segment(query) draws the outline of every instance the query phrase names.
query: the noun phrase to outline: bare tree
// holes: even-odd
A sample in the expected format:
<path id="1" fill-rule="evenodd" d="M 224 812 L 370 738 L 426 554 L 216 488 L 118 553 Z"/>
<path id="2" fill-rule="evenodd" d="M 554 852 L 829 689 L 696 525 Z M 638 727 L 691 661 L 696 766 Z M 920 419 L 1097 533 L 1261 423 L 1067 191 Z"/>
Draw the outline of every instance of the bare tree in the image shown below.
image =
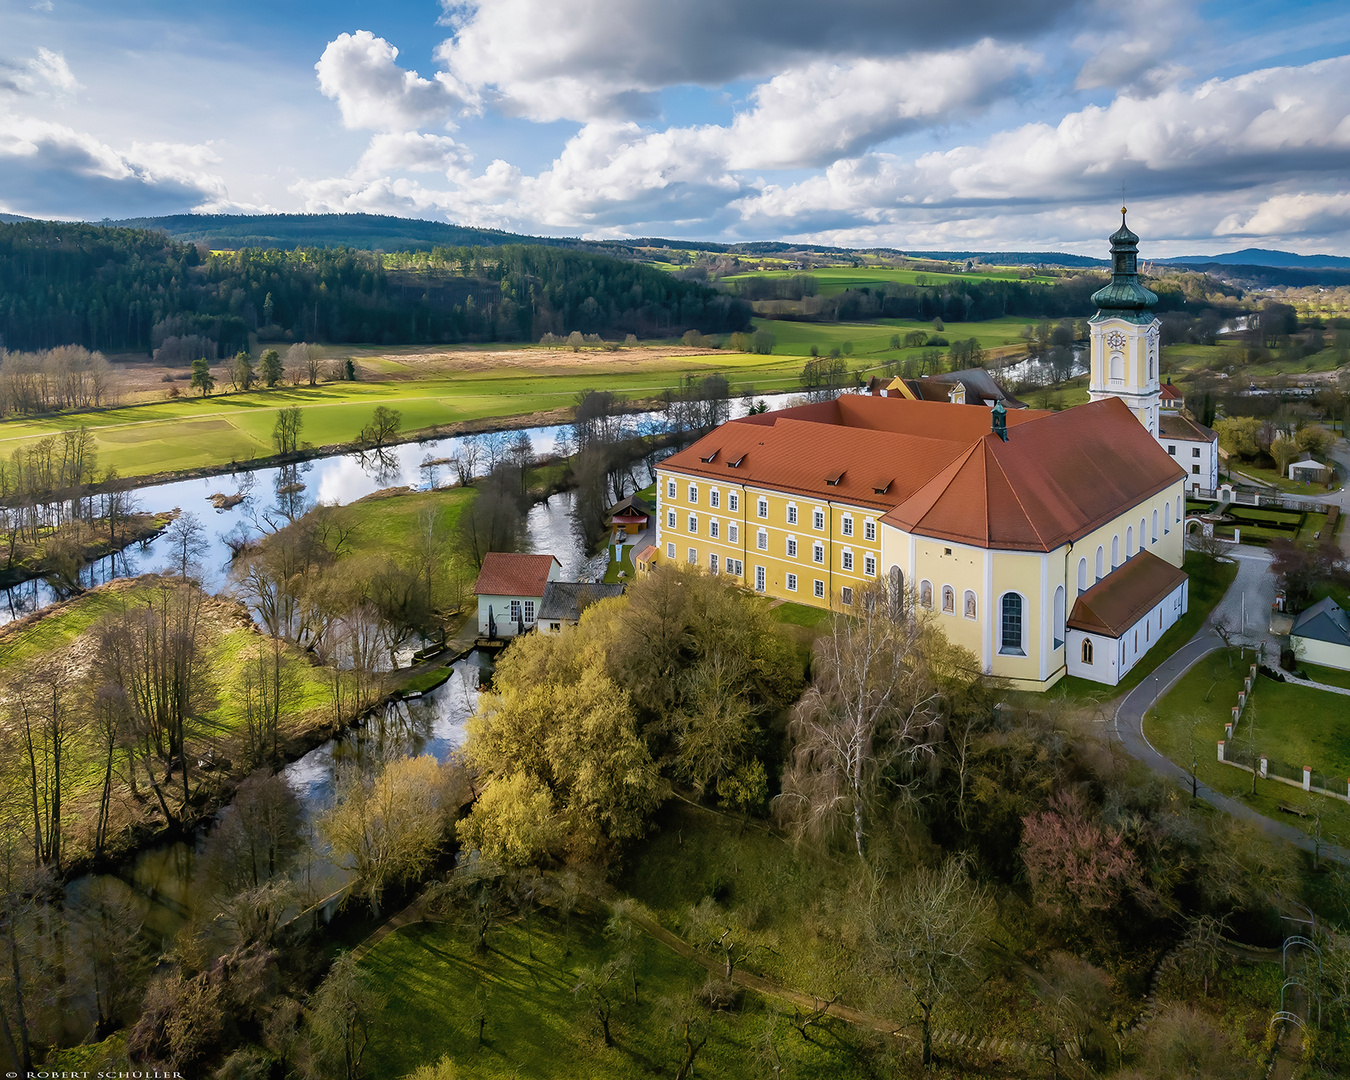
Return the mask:
<path id="1" fill-rule="evenodd" d="M 814 681 L 794 711 L 790 727 L 792 747 L 778 808 L 800 835 L 826 835 L 843 820 L 848 822 L 857 856 L 864 859 L 868 827 L 890 779 L 935 752 L 938 695 L 924 655 L 928 625 L 922 618 L 908 614 L 892 617 L 897 607 L 889 602 L 883 585 L 864 593 L 851 616 L 835 615 L 832 633 L 819 642 L 813 667 Z"/>
<path id="2" fill-rule="evenodd" d="M 455 470 L 460 486 L 471 486 L 475 477 L 480 455 L 480 438 L 476 435 L 470 435 L 461 439 L 457 449 L 450 459 L 452 465 Z"/>
<path id="3" fill-rule="evenodd" d="M 293 455 L 299 448 L 300 433 L 303 425 L 303 412 L 299 406 L 293 405 L 278 410 L 272 436 L 274 445 L 279 456 Z"/>
<path id="4" fill-rule="evenodd" d="M 19 769 L 31 824 L 30 836 L 35 866 L 49 866 L 59 871 L 62 857 L 65 797 L 70 784 L 70 760 L 82 714 L 65 668 L 54 659 L 32 665 L 12 683 L 6 704 L 13 736 L 18 745 Z"/>
<path id="5" fill-rule="evenodd" d="M 937 869 L 921 867 L 894 891 L 886 888 L 884 882 L 874 881 L 865 916 L 868 939 L 872 948 L 872 961 L 882 975 L 892 974 L 901 984 L 918 1014 L 922 1032 L 922 1055 L 925 1066 L 933 1063 L 932 1038 L 935 1012 L 979 971 L 981 944 L 992 922 L 992 901 L 983 888 L 970 881 L 964 861 L 953 856 Z"/>
<path id="6" fill-rule="evenodd" d="M 205 528 L 197 515 L 189 512 L 179 514 L 164 535 L 171 555 L 171 566 L 184 581 L 188 579 L 190 571 L 207 551 L 208 547 Z"/>

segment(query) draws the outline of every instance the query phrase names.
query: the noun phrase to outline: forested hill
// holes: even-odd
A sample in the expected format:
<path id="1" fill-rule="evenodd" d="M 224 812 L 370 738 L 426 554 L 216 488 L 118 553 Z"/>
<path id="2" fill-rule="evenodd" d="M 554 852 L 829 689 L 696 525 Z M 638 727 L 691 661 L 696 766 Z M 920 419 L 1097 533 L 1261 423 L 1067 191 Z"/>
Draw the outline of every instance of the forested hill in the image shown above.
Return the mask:
<path id="1" fill-rule="evenodd" d="M 545 333 L 656 336 L 678 336 L 689 328 L 712 334 L 747 328 L 750 304 L 698 283 L 682 281 L 641 264 L 590 253 L 536 245 L 442 248 L 423 254 L 394 257 L 349 248 L 249 249 L 215 254 L 155 231 L 51 222 L 0 224 L 0 345 L 11 350 L 34 350 L 72 343 L 106 351 L 150 350 L 171 335 L 208 337 L 222 356 L 244 347 L 251 332 L 263 340 L 402 344 L 537 340 Z"/>
<path id="2" fill-rule="evenodd" d="M 497 246 L 526 243 L 577 248 L 588 246 L 575 238 L 538 237 L 432 221 L 360 213 L 354 214 L 180 215 L 122 220 L 108 223 L 114 226 L 165 232 L 172 239 L 204 245 L 214 250 L 248 248 L 343 247 L 368 250 L 409 251 L 451 246 Z"/>

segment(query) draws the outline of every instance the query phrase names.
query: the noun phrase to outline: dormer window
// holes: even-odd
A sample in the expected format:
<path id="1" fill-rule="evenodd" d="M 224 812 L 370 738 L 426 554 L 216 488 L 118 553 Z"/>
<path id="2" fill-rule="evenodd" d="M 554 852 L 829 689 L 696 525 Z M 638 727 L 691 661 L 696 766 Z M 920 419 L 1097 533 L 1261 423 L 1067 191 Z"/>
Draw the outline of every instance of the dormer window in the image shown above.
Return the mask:
<path id="1" fill-rule="evenodd" d="M 844 474 L 843 470 L 827 475 L 825 478 L 825 482 L 830 486 L 838 486 L 840 483 Z"/>
<path id="2" fill-rule="evenodd" d="M 745 458 L 745 454 L 741 454 L 741 455 L 727 463 L 729 468 L 739 468 Z"/>
<path id="3" fill-rule="evenodd" d="M 886 493 L 893 482 L 893 478 L 874 480 L 873 487 L 874 494 L 883 495 Z"/>
<path id="4" fill-rule="evenodd" d="M 706 456 L 700 456 L 700 461 L 706 464 L 714 461 L 719 451 L 718 449 L 714 449 Z"/>

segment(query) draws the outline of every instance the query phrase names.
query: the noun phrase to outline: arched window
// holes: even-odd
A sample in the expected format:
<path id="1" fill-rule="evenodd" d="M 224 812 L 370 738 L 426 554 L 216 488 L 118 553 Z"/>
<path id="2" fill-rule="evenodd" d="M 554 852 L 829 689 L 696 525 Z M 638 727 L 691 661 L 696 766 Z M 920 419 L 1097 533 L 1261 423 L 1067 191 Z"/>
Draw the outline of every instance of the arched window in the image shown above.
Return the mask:
<path id="1" fill-rule="evenodd" d="M 1088 585 L 1087 581 L 1088 567 L 1086 556 L 1080 559 L 1078 568 L 1077 585 L 1077 590 L 1080 594 L 1087 590 Z M 1099 547 L 1098 552 L 1099 563 L 1101 550 Z"/>
<path id="2" fill-rule="evenodd" d="M 1066 606 L 1066 592 L 1064 586 L 1059 586 L 1056 590 L 1054 601 L 1054 648 L 1058 649 L 1063 646 L 1065 638 Z"/>
<path id="3" fill-rule="evenodd" d="M 1090 666 L 1093 662 L 1093 646 L 1090 639 L 1085 638 L 1082 643 L 1081 654 L 1082 663 Z"/>
<path id="4" fill-rule="evenodd" d="M 1134 553 L 1134 534 L 1132 526 L 1128 526 L 1126 534 L 1126 544 L 1125 549 L 1126 559 L 1130 558 Z"/>
<path id="5" fill-rule="evenodd" d="M 933 608 L 933 593 L 931 581 L 924 580 L 920 582 L 919 593 L 919 601 L 921 606 L 927 609 Z"/>
<path id="6" fill-rule="evenodd" d="M 955 614 L 955 596 L 954 589 L 949 585 L 944 585 L 941 592 L 942 602 L 942 612 L 946 614 Z"/>
<path id="7" fill-rule="evenodd" d="M 1100 544 L 1096 550 L 1095 565 L 1095 581 L 1100 581 L 1104 575 L 1104 549 Z"/>
<path id="8" fill-rule="evenodd" d="M 977 601 L 975 592 L 971 590 L 966 590 L 963 597 L 964 607 L 964 616 L 969 619 L 973 620 L 977 619 Z"/>
<path id="9" fill-rule="evenodd" d="M 1017 593 L 1007 593 L 1001 599 L 1000 653 L 1012 655 L 1025 655 L 1023 644 L 1023 598 Z"/>
<path id="10" fill-rule="evenodd" d="M 1113 536 L 1111 552 L 1111 567 L 1113 571 L 1120 564 L 1120 538 L 1118 534 Z"/>
<path id="11" fill-rule="evenodd" d="M 1144 550 L 1146 541 L 1146 519 L 1141 517 L 1138 533 L 1138 550 Z"/>
<path id="12" fill-rule="evenodd" d="M 1152 522 L 1151 539 L 1154 544 L 1158 541 L 1158 523 L 1159 519 L 1157 510 L 1155 508 L 1152 513 Z"/>
<path id="13" fill-rule="evenodd" d="M 1169 502 L 1164 504 L 1163 523 L 1164 535 L 1170 534 L 1171 514 L 1171 503 Z"/>
<path id="14" fill-rule="evenodd" d="M 1176 519 L 1179 523 L 1183 520 L 1182 499 L 1182 495 L 1178 494 L 1176 498 Z"/>
<path id="15" fill-rule="evenodd" d="M 1124 358 L 1122 354 L 1118 353 L 1113 353 L 1110 358 L 1110 367 L 1109 376 L 1112 381 L 1124 381 Z"/>

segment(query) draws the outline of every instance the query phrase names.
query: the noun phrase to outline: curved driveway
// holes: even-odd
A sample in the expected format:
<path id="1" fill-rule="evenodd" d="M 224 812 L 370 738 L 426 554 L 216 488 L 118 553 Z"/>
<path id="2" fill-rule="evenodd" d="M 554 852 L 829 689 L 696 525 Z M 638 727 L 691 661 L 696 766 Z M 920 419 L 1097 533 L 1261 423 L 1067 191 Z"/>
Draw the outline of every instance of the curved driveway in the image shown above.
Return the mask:
<path id="1" fill-rule="evenodd" d="M 1191 784 L 1191 774 L 1156 750 L 1148 741 L 1142 726 L 1145 714 L 1192 666 L 1225 644 L 1212 627 L 1220 620 L 1237 629 L 1243 595 L 1248 599 L 1248 632 L 1233 635 L 1233 640 L 1256 646 L 1265 636 L 1264 616 L 1270 609 L 1267 590 L 1274 591 L 1266 570 L 1268 559 L 1264 553 L 1248 549 L 1235 552 L 1239 559 L 1239 574 L 1231 588 L 1198 633 L 1123 698 L 1117 709 L 1113 730 L 1128 753 L 1162 775 L 1175 780 L 1188 789 Z M 1260 814 L 1242 802 L 1198 782 L 1197 796 L 1234 817 L 1254 824 L 1267 835 L 1349 865 L 1350 849 L 1325 842 L 1319 844 L 1303 830 Z"/>

